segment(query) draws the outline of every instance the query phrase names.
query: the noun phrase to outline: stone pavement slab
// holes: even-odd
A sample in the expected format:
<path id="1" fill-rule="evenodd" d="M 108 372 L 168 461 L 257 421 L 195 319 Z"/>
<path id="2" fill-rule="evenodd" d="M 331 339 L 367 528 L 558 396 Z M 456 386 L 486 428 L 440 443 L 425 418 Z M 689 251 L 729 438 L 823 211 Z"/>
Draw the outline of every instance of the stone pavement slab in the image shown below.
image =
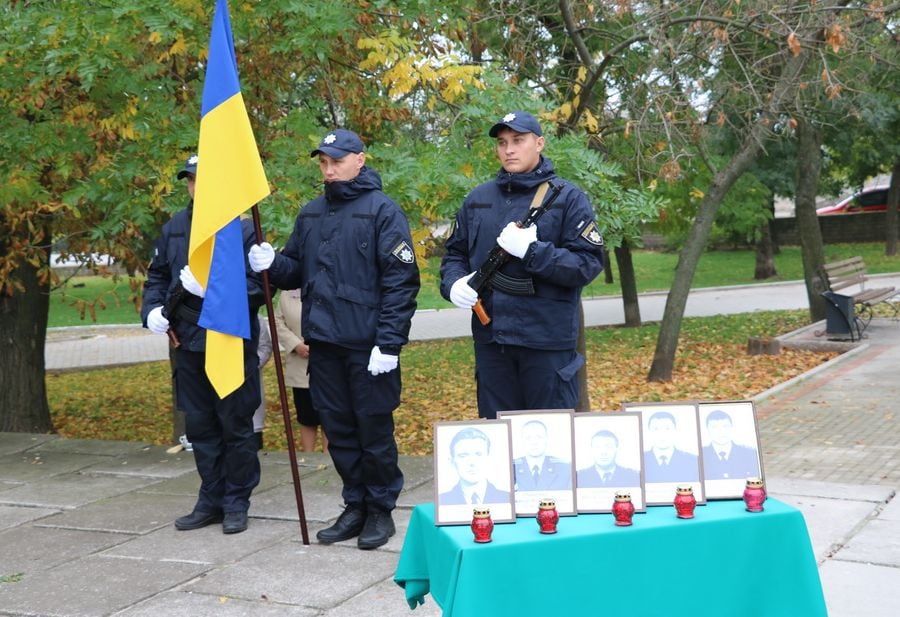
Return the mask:
<path id="1" fill-rule="evenodd" d="M 171 513 L 182 509 L 187 510 L 191 505 L 183 496 L 155 495 L 136 491 L 97 501 L 80 507 L 43 518 L 35 523 L 36 526 L 109 532 L 113 533 L 141 535 L 172 524 Z"/>
<path id="2" fill-rule="evenodd" d="M 59 512 L 58 509 L 28 507 L 10 506 L 0 506 L 0 531 L 43 518 L 48 517 Z"/>
<path id="3" fill-rule="evenodd" d="M 3 548 L 0 558 L 0 574 L 24 573 L 26 580 L 38 576 L 43 576 L 43 572 L 54 567 L 127 541 L 128 537 L 119 534 L 61 529 L 49 529 L 31 525 L 24 525 L 0 533 L 0 544 Z"/>
<path id="4" fill-rule="evenodd" d="M 215 565 L 228 565 L 298 534 L 296 525 L 281 521 L 251 520 L 247 531 L 227 537 L 223 535 L 221 525 L 216 524 L 188 532 L 175 530 L 170 519 L 166 525 L 148 534 L 134 538 L 104 552 L 104 556 L 119 557 L 164 563 L 179 562 Z"/>
<path id="5" fill-rule="evenodd" d="M 48 441 L 60 439 L 57 435 L 29 434 L 23 439 L 21 434 L 0 432 L 0 456 L 18 452 L 22 452 L 30 448 L 32 448 Z"/>
<path id="6" fill-rule="evenodd" d="M 900 568 L 900 521 L 882 520 L 880 518 L 869 522 L 849 540 L 839 553 L 839 559 L 848 561 L 862 562 L 891 567 Z"/>
<path id="7" fill-rule="evenodd" d="M 323 613 L 323 617 L 355 617 L 366 616 L 391 617 L 439 617 L 442 611 L 429 594 L 426 599 L 424 604 L 419 606 L 414 610 L 410 610 L 405 602 L 403 593 L 393 580 L 391 576 L 338 606 Z"/>
<path id="8" fill-rule="evenodd" d="M 77 454 L 65 452 L 54 452 L 38 453 L 30 451 L 7 454 L 0 457 L 0 480 L 18 483 L 40 480 L 63 474 L 74 472 L 102 462 L 109 461 L 108 457 L 100 455 L 82 454 Z"/>
<path id="9" fill-rule="evenodd" d="M 83 469 L 82 472 L 96 475 L 109 474 L 163 479 L 176 477 L 186 474 L 194 474 L 196 468 L 192 452 L 183 451 L 173 454 L 167 454 L 165 447 L 152 445 L 132 452 L 91 465 Z"/>
<path id="10" fill-rule="evenodd" d="M 830 617 L 895 617 L 900 614 L 900 593 L 896 593 L 900 586 L 900 569 L 834 559 L 826 562 L 820 568 L 820 576 Z"/>
<path id="11" fill-rule="evenodd" d="M 178 562 L 166 563 L 164 567 L 150 567 L 142 560 L 110 558 L 97 555 L 91 555 L 42 572 L 37 576 L 30 576 L 15 584 L 5 584 L 0 599 L 0 611 L 9 611 L 17 614 L 59 617 L 98 617 L 108 615 L 194 579 L 210 567 L 206 565 Z"/>
<path id="12" fill-rule="evenodd" d="M 264 597 L 270 601 L 318 609 L 330 609 L 388 578 L 396 568 L 397 554 L 379 550 L 362 553 L 354 547 L 328 546 L 313 544 L 308 547 L 297 541 L 290 541 L 263 549 L 231 566 L 219 569 L 187 586 L 189 590 L 250 600 L 257 600 Z M 402 589 L 397 588 L 402 601 Z"/>
<path id="13" fill-rule="evenodd" d="M 136 490 L 153 482 L 153 480 L 115 476 L 91 476 L 73 473 L 25 484 L 7 491 L 0 492 L 0 504 L 12 504 L 48 508 L 71 509 L 102 499 Z"/>
<path id="14" fill-rule="evenodd" d="M 159 615 L 201 617 L 314 617 L 320 614 L 317 610 L 282 604 L 278 604 L 262 599 L 255 601 L 249 601 L 211 594 L 178 590 L 164 592 L 122 612 L 116 613 L 116 617 L 159 617 Z M 366 613 L 358 613 L 355 617 Z"/>

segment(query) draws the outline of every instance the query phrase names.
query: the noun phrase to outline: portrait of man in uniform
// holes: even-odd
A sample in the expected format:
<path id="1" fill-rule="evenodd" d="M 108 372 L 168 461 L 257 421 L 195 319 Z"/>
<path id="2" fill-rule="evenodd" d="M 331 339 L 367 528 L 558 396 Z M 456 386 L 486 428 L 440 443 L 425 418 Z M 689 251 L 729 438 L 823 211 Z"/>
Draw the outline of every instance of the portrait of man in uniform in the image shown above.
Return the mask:
<path id="1" fill-rule="evenodd" d="M 514 483 L 517 517 L 537 514 L 540 499 L 553 498 L 556 502 L 557 511 L 561 514 L 574 514 L 574 475 L 572 463 L 574 448 L 571 410 L 515 410 L 498 412 L 498 417 L 511 421 Z"/>
<path id="2" fill-rule="evenodd" d="M 756 477 L 762 478 L 762 469 L 754 409 L 752 401 L 722 401 L 699 403 L 701 433 L 703 469 L 708 499 L 741 498 L 747 478 Z"/>
<path id="3" fill-rule="evenodd" d="M 512 505 L 510 451 L 510 430 L 508 421 L 494 420 L 480 422 L 476 424 L 461 422 L 445 422 L 435 424 L 435 500 L 437 511 L 436 522 L 440 524 L 471 523 L 473 508 L 481 506 L 491 507 L 492 518 L 497 522 L 506 516 L 509 520 L 514 520 Z"/>
<path id="4" fill-rule="evenodd" d="M 619 437 L 610 430 L 599 430 L 591 437 L 592 466 L 577 470 L 577 486 L 581 488 L 624 487 L 640 485 L 639 471 L 618 464 L 616 459 L 619 446 Z"/>
<path id="5" fill-rule="evenodd" d="M 622 492 L 629 494 L 637 512 L 645 511 L 645 494 L 642 475 L 643 453 L 641 415 L 619 412 L 598 411 L 577 413 L 574 417 L 575 440 L 576 494 L 577 511 L 586 513 L 599 512 L 611 512 L 617 493 Z"/>
<path id="6" fill-rule="evenodd" d="M 639 412 L 642 418 L 643 454 L 643 466 L 647 505 L 670 505 L 678 485 L 690 485 L 698 504 L 706 502 L 700 455 L 700 436 L 698 406 L 696 402 L 661 402 L 657 403 L 626 403 L 623 408 L 627 412 Z"/>

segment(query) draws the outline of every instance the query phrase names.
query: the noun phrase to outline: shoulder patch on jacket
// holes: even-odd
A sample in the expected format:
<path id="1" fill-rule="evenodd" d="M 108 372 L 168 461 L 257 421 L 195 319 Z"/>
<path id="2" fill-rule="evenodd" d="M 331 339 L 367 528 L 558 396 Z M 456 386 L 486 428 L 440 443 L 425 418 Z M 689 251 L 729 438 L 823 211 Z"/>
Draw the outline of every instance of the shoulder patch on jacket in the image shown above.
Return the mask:
<path id="1" fill-rule="evenodd" d="M 410 264 L 414 263 L 415 259 L 415 255 L 413 250 L 405 240 L 402 240 L 392 251 L 392 255 L 403 263 Z"/>
<path id="2" fill-rule="evenodd" d="M 603 246 L 604 242 L 602 236 L 597 228 L 595 223 L 592 221 L 583 229 L 580 235 L 589 243 L 596 246 Z"/>

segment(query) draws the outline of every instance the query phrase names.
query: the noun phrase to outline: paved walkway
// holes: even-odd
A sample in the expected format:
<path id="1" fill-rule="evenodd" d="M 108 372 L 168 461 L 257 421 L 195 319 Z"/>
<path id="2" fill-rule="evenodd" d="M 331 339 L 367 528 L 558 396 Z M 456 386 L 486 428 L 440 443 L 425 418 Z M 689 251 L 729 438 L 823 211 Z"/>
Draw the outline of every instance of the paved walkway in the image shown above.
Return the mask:
<path id="1" fill-rule="evenodd" d="M 380 616 L 441 614 L 432 600 L 410 612 L 392 577 L 412 506 L 433 499 L 433 466 L 429 457 L 404 458 L 401 462 L 407 481 L 397 512 L 398 534 L 386 547 L 362 554 L 352 541 L 331 546 L 302 545 L 286 453 L 262 453 L 263 479 L 253 498 L 249 531 L 225 537 L 216 526 L 192 532 L 175 532 L 171 521 L 192 504 L 199 483 L 189 454 L 167 454 L 164 447 L 135 443 L 61 439 L 51 435 L 0 434 L 0 614 L 41 616 L 148 615 Z M 900 385 L 900 322 L 880 318 L 871 324 L 865 340 L 840 358 L 756 397 L 767 484 L 772 495 L 799 508 L 806 517 L 831 617 L 895 617 L 900 609 L 900 500 L 893 499 L 900 482 L 900 429 L 896 411 Z M 159 359 L 167 358 L 164 337 L 124 335 L 112 327 L 105 332 L 55 331 L 47 345 L 47 359 L 57 367 L 92 366 L 139 361 L 142 338 L 164 342 Z M 340 483 L 324 454 L 301 459 L 302 487 L 311 537 L 340 513 Z M 805 299 L 784 299 L 795 291 L 788 285 L 710 290 L 693 294 L 687 310 L 730 311 L 805 307 Z M 460 319 L 468 326 L 466 312 L 452 310 L 417 313 L 413 336 L 434 339 L 445 324 L 445 337 Z M 588 301 L 587 315 L 605 315 L 616 324 L 613 301 Z M 651 312 L 665 303 L 663 297 L 641 299 L 644 320 L 659 319 Z M 785 345 L 816 341 L 813 326 L 784 338 Z"/>

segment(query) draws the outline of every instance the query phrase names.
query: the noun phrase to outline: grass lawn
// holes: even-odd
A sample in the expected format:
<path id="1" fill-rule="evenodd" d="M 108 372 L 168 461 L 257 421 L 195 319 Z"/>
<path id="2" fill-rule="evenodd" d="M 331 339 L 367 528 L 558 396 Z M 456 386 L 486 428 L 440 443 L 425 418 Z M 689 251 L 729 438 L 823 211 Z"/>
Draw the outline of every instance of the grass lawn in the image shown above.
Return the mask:
<path id="1" fill-rule="evenodd" d="M 613 327 L 591 328 L 586 331 L 588 379 L 591 410 L 617 410 L 625 402 L 746 399 L 821 364 L 836 354 L 784 350 L 780 355 L 747 355 L 746 344 L 749 336 L 776 336 L 807 324 L 807 311 L 779 311 L 690 319 L 684 320 L 673 379 L 664 383 L 648 383 L 646 379 L 659 330 L 658 323 L 635 328 Z M 168 362 L 154 362 L 119 368 L 47 374 L 46 385 L 54 424 L 61 435 L 72 438 L 125 440 L 167 444 L 171 434 L 171 376 Z M 397 441 L 401 454 L 420 455 L 432 453 L 432 423 L 439 421 L 476 419 L 473 350 L 469 337 L 444 340 L 413 342 L 405 348 L 402 356 L 403 386 L 401 403 L 395 414 Z M 287 449 L 273 365 L 271 361 L 263 371 L 268 412 L 265 440 L 267 450 Z M 297 424 L 293 433 L 299 437 Z"/>
<path id="2" fill-rule="evenodd" d="M 74 277 L 63 287 L 51 293 L 49 327 L 104 324 L 134 324 L 140 321 L 138 310 L 142 281 L 116 277 Z M 766 281 L 754 281 L 755 253 L 751 250 L 711 251 L 702 255 L 693 283 L 694 288 L 795 280 L 803 279 L 801 255 L 799 247 L 783 247 L 776 257 L 777 277 Z M 678 254 L 644 250 L 633 253 L 639 292 L 666 290 L 670 288 L 678 258 Z M 857 255 L 862 256 L 870 273 L 900 272 L 900 256 L 885 257 L 883 243 L 831 244 L 825 247 L 825 260 L 829 262 Z M 441 298 L 439 291 L 439 258 L 432 258 L 422 272 L 422 287 L 418 297 L 419 309 L 446 308 L 453 305 Z M 613 264 L 614 284 L 605 284 L 603 274 L 585 289 L 584 297 L 612 295 L 620 295 L 617 267 Z"/>

